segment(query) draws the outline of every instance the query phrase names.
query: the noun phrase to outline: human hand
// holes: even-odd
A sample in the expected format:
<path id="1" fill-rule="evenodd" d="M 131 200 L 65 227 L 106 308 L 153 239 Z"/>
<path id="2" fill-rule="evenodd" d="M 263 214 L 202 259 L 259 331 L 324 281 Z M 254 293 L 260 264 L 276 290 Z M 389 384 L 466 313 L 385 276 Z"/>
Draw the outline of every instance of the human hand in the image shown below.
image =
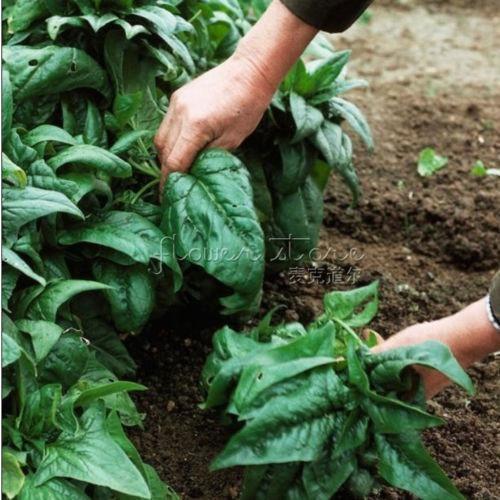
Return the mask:
<path id="1" fill-rule="evenodd" d="M 413 325 L 390 337 L 384 342 L 371 349 L 376 353 L 382 352 L 392 349 L 413 345 L 430 340 L 438 341 L 448 346 L 455 357 L 462 367 L 466 368 L 475 362 L 500 349 L 500 336 L 491 323 L 488 318 L 484 297 L 455 314 L 433 321 Z M 427 398 L 431 398 L 451 383 L 446 377 L 437 371 L 421 366 L 414 366 L 415 371 L 422 377 Z"/>
<path id="2" fill-rule="evenodd" d="M 264 72 L 248 57 L 237 53 L 226 61 L 182 87 L 173 94 L 168 111 L 155 138 L 155 143 L 161 164 L 162 172 L 160 187 L 161 192 L 169 172 L 186 172 L 200 150 L 209 147 L 218 147 L 230 150 L 238 147 L 245 138 L 254 131 L 268 106 L 276 89 L 266 78 Z"/>

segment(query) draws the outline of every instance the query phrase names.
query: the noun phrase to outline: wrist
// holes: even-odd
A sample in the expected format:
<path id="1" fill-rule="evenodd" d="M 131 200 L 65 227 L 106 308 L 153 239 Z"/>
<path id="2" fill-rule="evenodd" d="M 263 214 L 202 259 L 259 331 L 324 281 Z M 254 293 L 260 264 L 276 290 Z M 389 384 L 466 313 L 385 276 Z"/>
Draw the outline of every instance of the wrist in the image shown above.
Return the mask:
<path id="1" fill-rule="evenodd" d="M 290 69 L 319 30 L 304 22 L 285 7 L 280 0 L 274 0 L 264 14 L 248 33 L 240 40 L 235 54 L 236 58 L 246 60 L 273 90 L 273 94 Z"/>
<path id="2" fill-rule="evenodd" d="M 229 58 L 228 62 L 236 68 L 237 77 L 242 79 L 249 85 L 265 98 L 270 101 L 280 83 L 267 76 L 265 69 L 265 65 L 260 59 L 258 53 L 252 51 L 241 41 L 234 54 Z"/>

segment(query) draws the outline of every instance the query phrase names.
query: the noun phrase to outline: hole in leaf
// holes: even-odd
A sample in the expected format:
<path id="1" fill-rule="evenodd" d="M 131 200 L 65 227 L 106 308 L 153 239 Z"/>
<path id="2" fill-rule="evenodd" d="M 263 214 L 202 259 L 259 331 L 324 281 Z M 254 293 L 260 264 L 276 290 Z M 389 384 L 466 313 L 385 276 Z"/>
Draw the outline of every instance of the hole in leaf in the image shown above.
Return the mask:
<path id="1" fill-rule="evenodd" d="M 76 72 L 77 70 L 77 66 L 75 62 L 72 62 L 70 66 L 70 72 Z"/>
<path id="2" fill-rule="evenodd" d="M 207 384 L 210 385 L 211 385 L 214 379 L 213 375 L 212 377 L 211 375 L 207 380 Z"/>
<path id="3" fill-rule="evenodd" d="M 33 67 L 38 65 L 38 60 L 34 59 L 33 59 L 28 62 L 29 66 L 32 66 Z"/>
<path id="4" fill-rule="evenodd" d="M 262 380 L 263 376 L 263 374 L 261 371 L 257 376 L 257 380 Z"/>

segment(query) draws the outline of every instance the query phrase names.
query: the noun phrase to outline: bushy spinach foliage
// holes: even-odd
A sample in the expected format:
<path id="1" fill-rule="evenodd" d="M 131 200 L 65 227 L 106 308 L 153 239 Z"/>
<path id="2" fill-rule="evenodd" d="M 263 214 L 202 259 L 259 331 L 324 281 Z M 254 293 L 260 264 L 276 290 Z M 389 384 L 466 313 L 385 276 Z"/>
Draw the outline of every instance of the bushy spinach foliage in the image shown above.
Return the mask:
<path id="1" fill-rule="evenodd" d="M 193 296 L 202 301 L 215 284 L 224 314 L 253 311 L 259 305 L 265 265 L 285 239 L 295 238 L 302 243 L 278 267 L 289 264 L 290 259 L 305 259 L 316 243 L 322 216 L 322 190 L 331 171 L 339 172 L 356 197 L 359 190 L 353 166 L 351 141 L 341 125 L 345 121 L 372 147 L 369 129 L 359 110 L 338 95 L 365 83 L 344 79 L 348 53 L 336 53 L 322 42 L 312 44 L 313 62 L 298 62 L 282 85 L 257 132 L 233 155 L 217 149 L 201 153 L 188 175 L 171 174 L 161 204 L 158 200 L 159 168 L 152 140 L 174 89 L 228 57 L 266 3 L 227 0 L 7 0 L 3 3 L 2 129 L 3 259 L 2 304 L 3 309 L 4 491 L 8 498 L 164 498 L 174 495 L 141 458 L 123 431 L 123 426 L 140 425 L 141 417 L 127 393 L 144 387 L 124 380 L 133 376 L 135 365 L 121 343 L 120 335 L 139 332 L 151 318 L 163 315 L 172 303 Z"/>
<path id="2" fill-rule="evenodd" d="M 472 394 L 472 382 L 445 345 L 433 341 L 375 354 L 369 348 L 374 342 L 361 340 L 355 331 L 370 322 L 377 310 L 377 282 L 365 287 L 346 292 L 331 292 L 324 297 L 325 313 L 307 327 L 297 323 L 270 326 L 270 315 L 258 326 L 244 335 L 226 327 L 218 331 L 213 338 L 214 349 L 203 370 L 203 382 L 208 391 L 204 408 L 222 407 L 242 425 L 212 465 L 214 469 L 246 465 L 242 499 L 298 499 L 363 498 L 385 483 L 407 491 L 423 499 L 464 498 L 425 450 L 419 435 L 422 430 L 441 424 L 442 419 L 426 412 L 420 380 L 410 366 L 421 365 L 438 370 Z"/>

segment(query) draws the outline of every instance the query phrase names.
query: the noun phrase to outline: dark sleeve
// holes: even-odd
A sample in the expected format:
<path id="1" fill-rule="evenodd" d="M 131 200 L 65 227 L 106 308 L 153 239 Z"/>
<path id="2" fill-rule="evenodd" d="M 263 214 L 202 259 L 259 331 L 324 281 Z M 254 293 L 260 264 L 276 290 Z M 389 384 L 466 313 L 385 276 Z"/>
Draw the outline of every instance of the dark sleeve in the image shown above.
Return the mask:
<path id="1" fill-rule="evenodd" d="M 337 33 L 344 31 L 350 27 L 354 22 L 372 2 L 374 0 L 281 0 L 284 5 L 293 13 L 308 24 L 312 25 L 320 30 Z"/>
<path id="2" fill-rule="evenodd" d="M 491 309 L 494 317 L 498 322 L 500 319 L 500 270 L 495 276 L 492 283 L 490 290 L 490 301 Z"/>

